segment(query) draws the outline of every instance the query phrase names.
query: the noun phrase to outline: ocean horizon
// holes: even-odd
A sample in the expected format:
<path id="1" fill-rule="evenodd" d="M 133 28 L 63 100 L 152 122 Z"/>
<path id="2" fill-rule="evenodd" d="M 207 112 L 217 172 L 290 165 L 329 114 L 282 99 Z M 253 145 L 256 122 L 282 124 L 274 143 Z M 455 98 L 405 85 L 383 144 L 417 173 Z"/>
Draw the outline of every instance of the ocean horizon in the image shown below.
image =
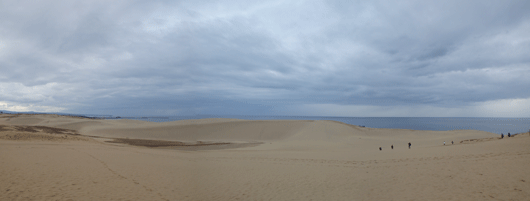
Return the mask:
<path id="1" fill-rule="evenodd" d="M 500 134 L 505 134 L 510 133 L 512 134 L 530 132 L 530 118 L 486 117 L 341 117 L 319 116 L 282 116 L 248 115 L 201 115 L 179 116 L 123 116 L 105 115 L 83 114 L 51 113 L 19 112 L 1 111 L 7 114 L 12 114 L 17 113 L 24 114 L 53 114 L 77 116 L 100 118 L 108 120 L 123 119 L 128 119 L 155 122 L 165 122 L 181 120 L 216 118 L 226 118 L 250 120 L 332 120 L 352 125 L 363 126 L 371 128 L 406 129 L 417 130 L 430 130 L 437 131 L 460 130 L 477 130 Z"/>
<path id="2" fill-rule="evenodd" d="M 503 133 L 505 134 L 510 133 L 514 134 L 528 132 L 530 128 L 530 118 L 513 118 L 491 117 L 338 117 L 316 116 L 263 116 L 241 115 L 195 115 L 193 116 L 144 116 L 118 117 L 121 119 L 130 119 L 155 122 L 163 122 L 194 119 L 217 118 L 228 118 L 250 120 L 332 120 L 352 125 L 363 126 L 373 128 L 389 128 L 400 129 L 423 130 L 445 131 L 450 130 L 479 130 L 499 134 Z M 105 119 L 116 119 L 116 117 L 112 116 Z"/>

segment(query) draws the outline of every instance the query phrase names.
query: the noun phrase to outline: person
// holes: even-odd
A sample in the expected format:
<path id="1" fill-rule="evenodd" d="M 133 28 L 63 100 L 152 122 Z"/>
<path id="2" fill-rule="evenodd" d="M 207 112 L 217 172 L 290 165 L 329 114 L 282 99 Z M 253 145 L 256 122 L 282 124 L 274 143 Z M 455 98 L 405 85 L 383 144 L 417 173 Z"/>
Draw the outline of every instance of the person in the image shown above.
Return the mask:
<path id="1" fill-rule="evenodd" d="M 501 139 L 505 138 L 504 137 L 503 133 L 501 133 Z"/>
<path id="2" fill-rule="evenodd" d="M 511 135 L 512 134 L 508 133 L 508 137 L 511 137 Z"/>
<path id="3" fill-rule="evenodd" d="M 379 147 L 380 152 L 382 149 L 382 147 Z"/>
<path id="4" fill-rule="evenodd" d="M 444 142 L 444 147 L 445 145 L 445 140 Z"/>
<path id="5" fill-rule="evenodd" d="M 394 145 L 393 145 L 391 146 L 390 147 L 390 148 L 394 149 Z"/>
<path id="6" fill-rule="evenodd" d="M 454 144 L 454 141 L 452 141 L 452 144 Z"/>
<path id="7" fill-rule="evenodd" d="M 408 146 L 410 150 L 411 147 L 411 143 L 409 141 Z"/>

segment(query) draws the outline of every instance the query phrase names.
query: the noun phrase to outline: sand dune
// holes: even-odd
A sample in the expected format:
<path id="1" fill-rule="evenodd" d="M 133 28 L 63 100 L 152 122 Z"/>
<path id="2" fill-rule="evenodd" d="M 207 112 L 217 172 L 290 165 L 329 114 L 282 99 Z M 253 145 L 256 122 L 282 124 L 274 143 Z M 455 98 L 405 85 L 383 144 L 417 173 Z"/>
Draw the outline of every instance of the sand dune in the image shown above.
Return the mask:
<path id="1" fill-rule="evenodd" d="M 0 200 L 224 200 L 527 200 L 530 195 L 530 163 L 530 134 L 521 134 L 511 138 L 500 139 L 497 134 L 471 130 L 445 131 L 426 131 L 364 128 L 333 121 L 302 121 L 290 120 L 254 121 L 231 119 L 212 119 L 190 120 L 160 123 L 129 120 L 101 120 L 65 117 L 56 115 L 5 115 L 0 115 L 0 192 Z M 412 142 L 412 148 L 408 149 L 407 142 Z"/>
<path id="2" fill-rule="evenodd" d="M 80 118 L 76 118 L 54 115 L 20 115 L 15 118 L 0 118 L 0 124 L 21 125 L 37 125 L 76 130 L 81 134 L 86 135 L 105 137 L 124 137 L 144 139 L 188 141 L 208 140 L 217 141 L 260 141 L 264 142 L 275 141 L 318 141 L 341 142 L 347 143 L 355 141 L 359 138 L 378 141 L 392 141 L 403 142 L 407 141 L 422 142 L 418 145 L 427 145 L 438 144 L 446 140 L 459 140 L 498 136 L 496 134 L 480 131 L 467 130 L 451 131 L 420 131 L 400 129 L 383 129 L 365 128 L 334 121 L 286 120 L 276 120 L 258 121 L 231 119 L 208 119 L 188 120 L 159 123 L 125 119 L 117 120 L 103 120 Z"/>

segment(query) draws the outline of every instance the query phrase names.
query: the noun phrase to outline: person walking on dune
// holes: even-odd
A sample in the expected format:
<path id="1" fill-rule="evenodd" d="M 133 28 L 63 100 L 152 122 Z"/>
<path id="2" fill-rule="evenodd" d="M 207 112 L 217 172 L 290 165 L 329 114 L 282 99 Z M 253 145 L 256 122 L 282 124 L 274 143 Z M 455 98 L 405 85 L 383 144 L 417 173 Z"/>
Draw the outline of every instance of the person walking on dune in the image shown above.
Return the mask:
<path id="1" fill-rule="evenodd" d="M 393 145 L 391 145 L 391 149 L 393 149 Z"/>
<path id="2" fill-rule="evenodd" d="M 445 147 L 446 143 L 444 140 L 444 145 Z"/>
<path id="3" fill-rule="evenodd" d="M 411 147 L 411 143 L 409 141 L 408 146 L 410 150 Z"/>

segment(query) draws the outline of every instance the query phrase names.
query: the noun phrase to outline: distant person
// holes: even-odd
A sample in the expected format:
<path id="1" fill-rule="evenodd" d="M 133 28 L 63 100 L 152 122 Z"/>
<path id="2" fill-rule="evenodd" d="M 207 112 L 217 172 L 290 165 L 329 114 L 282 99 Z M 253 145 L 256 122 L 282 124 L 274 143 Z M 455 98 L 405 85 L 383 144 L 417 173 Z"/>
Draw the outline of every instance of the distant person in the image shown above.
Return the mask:
<path id="1" fill-rule="evenodd" d="M 391 145 L 391 149 L 393 149 L 393 145 Z"/>
<path id="2" fill-rule="evenodd" d="M 452 141 L 452 144 L 454 144 L 454 141 Z"/>
<path id="3" fill-rule="evenodd" d="M 504 137 L 503 133 L 501 133 L 501 139 L 505 138 Z"/>
<path id="4" fill-rule="evenodd" d="M 409 141 L 408 146 L 410 150 L 411 147 L 411 143 Z"/>
<path id="5" fill-rule="evenodd" d="M 379 147 L 380 152 L 382 149 L 382 147 Z"/>
<path id="6" fill-rule="evenodd" d="M 512 134 L 508 133 L 508 137 L 511 137 L 511 135 Z"/>
<path id="7" fill-rule="evenodd" d="M 446 144 L 444 140 L 444 142 L 444 147 Z"/>

